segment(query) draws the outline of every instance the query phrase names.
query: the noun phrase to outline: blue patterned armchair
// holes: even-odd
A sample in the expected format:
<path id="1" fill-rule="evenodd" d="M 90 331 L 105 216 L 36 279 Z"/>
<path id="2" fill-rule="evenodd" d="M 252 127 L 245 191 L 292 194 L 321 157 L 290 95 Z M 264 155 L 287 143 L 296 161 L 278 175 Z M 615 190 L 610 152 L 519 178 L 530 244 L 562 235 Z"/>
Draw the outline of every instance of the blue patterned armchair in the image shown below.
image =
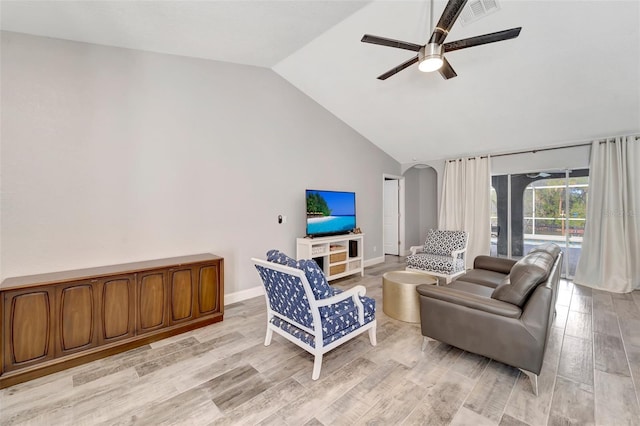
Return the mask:
<path id="1" fill-rule="evenodd" d="M 411 253 L 406 259 L 406 270 L 422 272 L 438 277 L 445 278 L 447 285 L 454 278 L 465 273 L 465 256 L 467 248 L 468 233 L 465 231 L 460 231 L 438 230 L 430 229 L 427 234 L 425 244 L 421 246 L 414 246 L 410 247 Z"/>
<path id="2" fill-rule="evenodd" d="M 270 250 L 267 254 L 267 261 L 254 258 L 252 260 L 264 284 L 267 307 L 267 330 L 264 345 L 269 346 L 274 331 L 315 356 L 312 379 L 317 380 L 320 374 L 323 354 L 368 330 L 371 345 L 376 345 L 375 299 L 363 296 L 367 292 L 364 286 L 358 285 L 345 291 L 329 286 L 321 269 L 313 260 L 295 260 L 276 250 Z"/>

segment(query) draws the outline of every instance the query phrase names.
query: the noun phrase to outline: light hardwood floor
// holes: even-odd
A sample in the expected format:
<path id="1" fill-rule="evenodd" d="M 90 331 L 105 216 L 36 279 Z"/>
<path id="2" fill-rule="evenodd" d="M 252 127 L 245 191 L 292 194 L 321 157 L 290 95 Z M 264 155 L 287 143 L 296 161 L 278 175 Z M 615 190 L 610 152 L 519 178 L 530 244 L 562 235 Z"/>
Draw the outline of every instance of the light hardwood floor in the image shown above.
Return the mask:
<path id="1" fill-rule="evenodd" d="M 513 368 L 432 340 L 422 353 L 420 327 L 388 318 L 382 311 L 381 277 L 384 271 L 402 269 L 402 258 L 388 256 L 386 263 L 366 268 L 364 277 L 349 278 L 334 284 L 341 288 L 363 283 L 377 302 L 378 346 L 370 346 L 367 333 L 325 355 L 320 380 L 311 381 L 313 357 L 276 335 L 270 347 L 263 347 L 266 314 L 263 296 L 225 307 L 224 322 L 0 391 L 0 425 L 26 424 L 47 425 L 193 424 L 332 425 L 372 424 L 495 425 L 640 425 L 640 292 L 622 295 L 593 290 L 562 281 L 558 297 L 557 314 L 539 383 L 539 397 L 533 396 L 528 378 Z"/>

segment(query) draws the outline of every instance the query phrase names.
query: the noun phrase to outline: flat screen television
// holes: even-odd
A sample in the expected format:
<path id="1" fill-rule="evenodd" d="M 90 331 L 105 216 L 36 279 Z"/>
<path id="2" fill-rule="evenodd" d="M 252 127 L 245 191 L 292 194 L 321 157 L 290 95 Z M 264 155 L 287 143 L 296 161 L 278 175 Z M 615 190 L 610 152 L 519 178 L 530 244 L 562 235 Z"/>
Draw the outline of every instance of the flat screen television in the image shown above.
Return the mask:
<path id="1" fill-rule="evenodd" d="M 349 192 L 318 190 L 312 190 L 306 189 L 307 218 L 306 223 L 306 234 L 310 237 L 346 234 L 352 231 L 356 226 L 356 205 L 354 192 Z"/>

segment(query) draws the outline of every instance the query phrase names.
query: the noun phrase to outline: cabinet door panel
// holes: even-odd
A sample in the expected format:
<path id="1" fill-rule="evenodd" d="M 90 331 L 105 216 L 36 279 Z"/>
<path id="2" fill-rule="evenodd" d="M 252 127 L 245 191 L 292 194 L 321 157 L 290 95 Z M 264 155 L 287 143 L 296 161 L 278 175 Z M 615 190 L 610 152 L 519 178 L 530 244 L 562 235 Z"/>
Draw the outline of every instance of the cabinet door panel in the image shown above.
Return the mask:
<path id="1" fill-rule="evenodd" d="M 62 352 L 67 352 L 90 346 L 95 343 L 94 332 L 95 326 L 94 303 L 94 296 L 93 287 L 87 283 L 80 285 L 74 285 L 62 288 L 60 298 L 60 348 Z"/>
<path id="2" fill-rule="evenodd" d="M 105 342 L 134 335 L 133 302 L 133 280 L 129 277 L 124 277 L 105 281 L 102 288 L 102 319 L 103 329 L 102 340 Z"/>
<path id="3" fill-rule="evenodd" d="M 204 266 L 199 268 L 198 300 L 198 315 L 204 315 L 218 311 L 219 294 L 218 296 L 219 280 L 218 269 L 217 265 L 213 265 L 209 266 Z"/>
<path id="4" fill-rule="evenodd" d="M 165 315 L 166 307 L 165 276 L 164 272 L 156 272 L 143 275 L 140 280 L 138 295 L 139 331 L 143 332 L 152 330 L 163 326 L 166 322 Z"/>
<path id="5" fill-rule="evenodd" d="M 5 338 L 10 338 L 9 346 L 10 356 L 6 361 L 13 364 L 17 364 L 44 359 L 51 355 L 50 346 L 52 342 L 51 334 L 52 302 L 49 292 L 45 291 L 35 291 L 28 293 L 20 294 L 10 298 L 9 323 L 11 330 L 10 337 L 5 334 Z"/>
<path id="6" fill-rule="evenodd" d="M 191 267 L 189 268 L 171 272 L 171 318 L 172 322 L 177 322 L 191 318 L 193 315 L 193 280 Z"/>

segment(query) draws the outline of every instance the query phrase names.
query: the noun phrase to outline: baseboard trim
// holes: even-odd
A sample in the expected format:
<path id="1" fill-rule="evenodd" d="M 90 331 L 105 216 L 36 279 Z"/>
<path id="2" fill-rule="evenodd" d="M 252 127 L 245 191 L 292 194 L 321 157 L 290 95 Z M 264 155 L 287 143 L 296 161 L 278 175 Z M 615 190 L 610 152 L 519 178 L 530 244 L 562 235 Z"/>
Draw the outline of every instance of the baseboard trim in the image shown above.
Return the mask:
<path id="1" fill-rule="evenodd" d="M 366 260 L 363 262 L 364 267 L 367 267 L 382 263 L 384 263 L 385 259 L 385 257 L 383 256 L 375 258 Z"/>
<path id="2" fill-rule="evenodd" d="M 252 288 L 224 295 L 224 306 L 239 302 L 259 296 L 264 295 L 264 287 L 261 285 Z M 367 267 L 379 264 L 385 262 L 385 256 L 375 258 L 367 260 L 363 262 L 363 266 Z"/>
<path id="3" fill-rule="evenodd" d="M 259 296 L 264 295 L 264 287 L 261 285 L 252 288 L 224 295 L 224 302 L 225 306 L 228 305 L 239 302 Z"/>

